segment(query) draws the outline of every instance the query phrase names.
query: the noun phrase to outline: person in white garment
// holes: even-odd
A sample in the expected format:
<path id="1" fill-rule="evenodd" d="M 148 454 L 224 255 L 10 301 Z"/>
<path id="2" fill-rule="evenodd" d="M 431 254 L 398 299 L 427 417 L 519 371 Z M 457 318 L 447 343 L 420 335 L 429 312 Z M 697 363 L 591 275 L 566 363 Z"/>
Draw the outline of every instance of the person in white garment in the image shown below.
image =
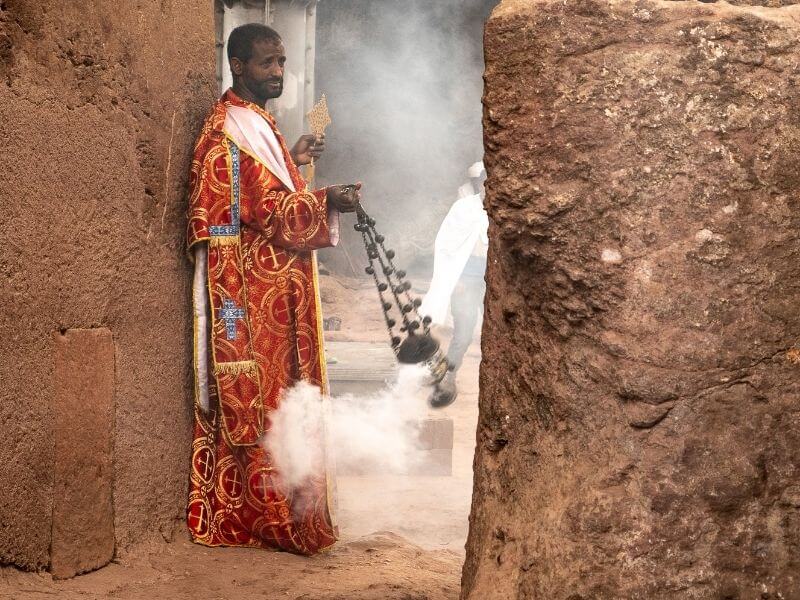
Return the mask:
<path id="1" fill-rule="evenodd" d="M 459 189 L 460 198 L 453 204 L 439 228 L 434 247 L 434 269 L 430 287 L 420 308 L 420 314 L 429 316 L 434 324 L 446 325 L 449 309 L 453 319 L 453 336 L 446 355 L 451 369 L 446 376 L 449 385 L 455 386 L 455 375 L 461 366 L 468 348 L 472 341 L 475 327 L 482 313 L 485 288 L 486 253 L 488 244 L 488 217 L 483 205 L 486 172 L 482 162 L 476 162 L 467 171 L 469 181 Z"/>

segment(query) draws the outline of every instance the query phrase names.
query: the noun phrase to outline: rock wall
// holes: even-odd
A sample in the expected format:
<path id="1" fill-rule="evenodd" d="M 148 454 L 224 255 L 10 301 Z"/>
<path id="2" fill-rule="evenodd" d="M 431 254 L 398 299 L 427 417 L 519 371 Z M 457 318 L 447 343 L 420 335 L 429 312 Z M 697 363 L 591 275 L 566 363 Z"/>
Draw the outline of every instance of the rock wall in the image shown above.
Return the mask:
<path id="1" fill-rule="evenodd" d="M 758 599 L 800 598 L 800 196 L 800 8 L 654 1 L 505 0 L 495 11 L 484 33 L 487 65 L 484 116 L 491 237 L 474 498 L 462 597 L 466 599 Z"/>
<path id="2" fill-rule="evenodd" d="M 113 506 L 117 554 L 135 542 L 171 536 L 184 511 L 190 447 L 190 362 L 191 340 L 188 269 L 183 242 L 186 183 L 192 144 L 202 119 L 215 96 L 213 6 L 209 0 L 166 0 L 159 2 L 1 0 L 0 5 L 0 186 L 4 208 L 0 224 L 0 299 L 0 382 L 0 561 L 36 570 L 49 566 L 53 507 L 54 464 L 65 458 L 54 453 L 54 423 L 60 391 L 53 377 L 59 330 L 107 327 L 115 345 L 114 369 Z M 93 411 L 88 393 L 84 410 Z"/>

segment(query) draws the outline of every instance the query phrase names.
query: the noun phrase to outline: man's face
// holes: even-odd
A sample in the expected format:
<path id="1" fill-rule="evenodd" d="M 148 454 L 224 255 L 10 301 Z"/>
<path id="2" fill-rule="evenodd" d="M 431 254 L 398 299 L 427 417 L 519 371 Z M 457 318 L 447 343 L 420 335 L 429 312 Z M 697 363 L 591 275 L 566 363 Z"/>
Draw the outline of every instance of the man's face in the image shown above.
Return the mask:
<path id="1" fill-rule="evenodd" d="M 282 93 L 283 85 L 284 66 L 286 61 L 285 50 L 282 42 L 270 40 L 258 40 L 253 43 L 253 50 L 251 58 L 246 62 L 234 59 L 237 64 L 232 64 L 233 73 L 241 78 L 242 82 L 263 105 L 267 100 L 279 97 Z"/>

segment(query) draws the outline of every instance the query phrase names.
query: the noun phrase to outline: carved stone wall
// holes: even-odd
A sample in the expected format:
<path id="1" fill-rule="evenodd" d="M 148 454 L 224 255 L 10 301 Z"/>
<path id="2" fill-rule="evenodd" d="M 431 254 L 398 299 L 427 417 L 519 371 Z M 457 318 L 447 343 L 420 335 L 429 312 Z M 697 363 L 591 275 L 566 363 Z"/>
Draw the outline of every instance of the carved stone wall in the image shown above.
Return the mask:
<path id="1" fill-rule="evenodd" d="M 69 559 L 61 574 L 98 565 L 98 559 L 79 561 L 61 541 L 73 541 L 89 502 L 98 499 L 100 520 L 108 515 L 106 484 L 113 480 L 113 523 L 118 555 L 135 542 L 169 538 L 184 515 L 189 468 L 191 403 L 189 273 L 183 244 L 187 176 L 194 137 L 215 96 L 213 6 L 208 0 L 172 0 L 156 3 L 97 0 L 81 2 L 6 0 L 0 2 L 0 186 L 2 202 L 0 233 L 0 436 L 0 561 L 36 570 L 50 566 L 51 536 L 58 534 L 56 549 Z M 70 368 L 56 368 L 65 347 L 60 331 L 106 328 L 102 349 L 68 350 Z M 88 469 L 97 469 L 98 493 L 83 493 L 73 487 Z M 113 448 L 93 434 L 93 426 L 108 425 L 108 409 L 114 414 Z M 113 383 L 113 399 L 91 382 Z M 56 437 L 66 442 L 72 454 L 59 452 Z M 110 456 L 96 455 L 112 452 L 112 475 L 105 470 Z M 94 386 L 81 398 L 81 385 Z"/>

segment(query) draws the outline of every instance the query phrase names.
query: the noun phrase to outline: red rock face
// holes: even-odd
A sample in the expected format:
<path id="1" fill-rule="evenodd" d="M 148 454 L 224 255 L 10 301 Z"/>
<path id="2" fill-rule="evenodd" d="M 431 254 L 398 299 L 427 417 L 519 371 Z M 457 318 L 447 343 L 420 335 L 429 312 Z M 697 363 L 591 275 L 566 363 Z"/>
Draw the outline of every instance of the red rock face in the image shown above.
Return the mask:
<path id="1" fill-rule="evenodd" d="M 496 10 L 486 29 L 485 140 L 491 237 L 475 487 L 462 598 L 610 599 L 625 598 L 800 598 L 800 310 L 800 200 L 800 55 L 798 10 L 694 3 L 506 0 Z"/>
<path id="2" fill-rule="evenodd" d="M 58 469 L 68 480 L 75 464 L 54 465 L 55 416 L 63 390 L 57 389 L 55 332 L 72 328 L 107 328 L 113 334 L 116 369 L 112 375 L 116 407 L 113 457 L 114 526 L 117 552 L 122 554 L 131 543 L 169 537 L 184 513 L 189 462 L 191 406 L 189 268 L 182 245 L 186 186 L 191 149 L 202 119 L 215 96 L 213 3 L 197 0 L 144 3 L 111 1 L 75 2 L 8 0 L 0 3 L 0 116 L 2 213 L 0 227 L 0 434 L 0 561 L 38 570 L 49 565 L 55 494 L 64 490 L 53 476 Z M 100 562 L 73 559 L 66 572 L 88 568 Z M 73 532 L 66 522 L 62 541 Z"/>

